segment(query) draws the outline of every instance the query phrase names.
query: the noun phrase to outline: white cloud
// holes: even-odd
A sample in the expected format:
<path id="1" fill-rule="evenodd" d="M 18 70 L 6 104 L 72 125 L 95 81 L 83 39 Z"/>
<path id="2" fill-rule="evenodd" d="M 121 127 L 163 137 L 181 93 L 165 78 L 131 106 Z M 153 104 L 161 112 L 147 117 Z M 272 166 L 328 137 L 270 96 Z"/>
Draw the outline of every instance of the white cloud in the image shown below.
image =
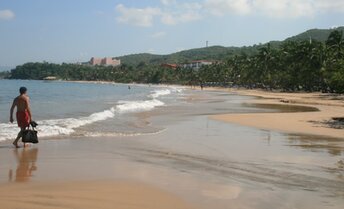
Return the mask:
<path id="1" fill-rule="evenodd" d="M 167 6 L 172 4 L 176 4 L 178 2 L 175 0 L 162 0 L 160 1 L 163 5 Z"/>
<path id="2" fill-rule="evenodd" d="M 185 23 L 195 21 L 202 19 L 202 16 L 200 12 L 202 7 L 203 6 L 199 3 L 183 3 L 179 4 L 176 4 L 167 8 L 164 8 L 163 15 L 162 13 L 161 21 L 163 24 L 170 25 L 175 25 L 181 23 Z"/>
<path id="3" fill-rule="evenodd" d="M 273 0 L 252 0 L 252 4 L 255 11 L 265 16 L 275 17 L 282 18 L 291 18 L 308 17 L 312 17 L 316 15 L 327 13 L 344 12 L 344 1 L 340 0 L 277 0 L 279 1 Z"/>
<path id="4" fill-rule="evenodd" d="M 191 11 L 187 11 L 189 12 L 183 13 L 176 19 L 179 21 L 183 23 L 190 22 L 202 19 L 202 15 L 200 13 Z"/>
<path id="5" fill-rule="evenodd" d="M 204 8 L 208 11 L 213 15 L 220 16 L 222 16 L 226 14 L 234 14 L 245 15 L 250 13 L 252 9 L 251 1 L 247 0 L 206 0 L 204 3 Z"/>
<path id="6" fill-rule="evenodd" d="M 161 18 L 161 22 L 166 25 L 175 25 L 179 23 L 186 23 L 199 20 L 202 19 L 202 15 L 198 12 L 188 11 L 183 13 L 177 14 L 167 13 L 163 14 Z"/>
<path id="7" fill-rule="evenodd" d="M 197 0 L 185 2 L 178 0 L 160 0 L 160 6 L 140 8 L 128 8 L 121 4 L 117 5 L 116 9 L 119 14 L 117 22 L 146 27 L 153 25 L 154 21 L 159 21 L 163 24 L 168 25 L 174 25 L 196 21 L 207 17 L 231 15 L 251 16 L 258 15 L 273 18 L 290 18 L 313 17 L 320 14 L 333 13 L 344 13 L 344 0 L 207 0 L 197 1 Z"/>
<path id="8" fill-rule="evenodd" d="M 342 0 L 316 0 L 314 4 L 318 11 L 324 10 L 328 12 L 344 12 L 344 1 Z"/>
<path id="9" fill-rule="evenodd" d="M 8 10 L 0 10 L 0 20 L 10 20 L 16 17 L 15 16 L 15 15 L 13 11 L 6 9 Z"/>
<path id="10" fill-rule="evenodd" d="M 152 33 L 152 38 L 160 38 L 166 36 L 166 32 L 162 31 L 158 32 L 157 32 L 153 34 Z"/>
<path id="11" fill-rule="evenodd" d="M 127 23 L 127 24 L 139 26 L 144 27 L 148 27 L 153 25 L 154 17 L 162 14 L 160 8 L 147 7 L 142 9 L 140 8 L 128 8 L 121 4 L 120 4 L 116 6 L 116 10 L 121 14 L 117 19 L 118 22 L 123 23 Z"/>
<path id="12" fill-rule="evenodd" d="M 166 25 L 176 25 L 178 21 L 177 22 L 177 18 L 175 18 L 172 14 L 168 13 L 164 13 L 161 18 L 161 22 Z"/>
<path id="13" fill-rule="evenodd" d="M 122 4 L 116 5 L 116 10 L 119 14 L 116 20 L 120 23 L 144 27 L 148 27 L 152 26 L 155 20 L 159 20 L 162 24 L 169 25 L 175 25 L 181 23 L 185 23 L 194 21 L 198 20 L 202 18 L 202 16 L 199 11 L 202 7 L 202 5 L 198 3 L 190 3 L 176 4 L 176 1 L 169 0 L 161 1 L 161 3 L 166 7 L 160 8 L 156 7 L 136 8 L 128 8 Z"/>
<path id="14" fill-rule="evenodd" d="M 180 8 L 189 10 L 193 10 L 193 11 L 202 9 L 203 8 L 203 4 L 196 2 L 190 2 L 186 3 L 180 4 Z"/>
<path id="15" fill-rule="evenodd" d="M 314 15 L 316 11 L 313 4 L 314 0 L 280 0 L 276 1 L 270 0 L 256 0 L 254 1 L 253 2 L 253 6 L 256 12 L 257 12 L 265 16 L 275 17 L 280 18 L 295 18 L 304 16 L 308 16 L 309 17 Z"/>
<path id="16" fill-rule="evenodd" d="M 227 14 L 250 15 L 259 14 L 264 16 L 280 18 L 291 18 L 308 17 L 312 17 L 319 14 L 339 12 L 342 13 L 344 12 L 344 0 L 204 0 L 204 7 L 210 14 L 218 16 L 222 16 Z"/>

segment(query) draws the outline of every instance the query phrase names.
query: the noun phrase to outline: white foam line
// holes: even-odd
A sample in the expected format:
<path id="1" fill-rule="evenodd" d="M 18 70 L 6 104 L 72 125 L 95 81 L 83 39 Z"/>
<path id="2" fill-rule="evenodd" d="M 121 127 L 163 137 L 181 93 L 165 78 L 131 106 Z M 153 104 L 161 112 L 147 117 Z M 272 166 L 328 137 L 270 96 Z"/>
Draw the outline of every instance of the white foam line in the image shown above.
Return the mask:
<path id="1" fill-rule="evenodd" d="M 137 112 L 148 111 L 160 106 L 165 106 L 164 102 L 157 99 L 157 98 L 171 94 L 173 92 L 181 92 L 181 90 L 176 88 L 169 89 L 154 90 L 148 96 L 149 100 L 135 101 L 119 101 L 117 105 L 107 110 L 100 112 L 94 113 L 86 117 L 57 119 L 37 121 L 39 125 L 37 128 L 40 137 L 46 137 L 62 135 L 69 135 L 75 132 L 77 128 L 97 122 L 106 120 L 112 118 L 114 118 L 117 114 L 121 114 Z M 9 140 L 15 138 L 19 130 L 17 126 L 13 124 L 6 123 L 0 123 L 0 141 Z"/>
<path id="2" fill-rule="evenodd" d="M 167 129 L 163 129 L 155 132 L 141 133 L 111 133 L 93 132 L 86 132 L 84 135 L 88 137 L 132 137 L 139 136 L 154 135 L 159 134 L 165 131 Z"/>

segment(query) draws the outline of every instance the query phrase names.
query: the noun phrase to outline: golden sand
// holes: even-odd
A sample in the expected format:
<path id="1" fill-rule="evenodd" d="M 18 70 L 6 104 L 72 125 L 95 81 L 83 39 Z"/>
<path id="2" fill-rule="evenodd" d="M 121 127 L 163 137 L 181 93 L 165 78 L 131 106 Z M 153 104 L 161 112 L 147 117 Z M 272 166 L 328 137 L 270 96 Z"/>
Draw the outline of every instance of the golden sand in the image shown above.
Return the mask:
<path id="1" fill-rule="evenodd" d="M 6 184 L 0 186 L 0 196 L 1 208 L 8 209 L 44 209 L 48 208 L 55 209 L 68 209 L 72 208 L 89 209 L 101 208 L 104 209 L 175 209 L 189 209 L 193 207 L 179 198 L 173 195 L 154 187 L 144 184 L 131 182 L 97 181 L 87 181 L 85 182 L 44 183 L 28 183 Z"/>

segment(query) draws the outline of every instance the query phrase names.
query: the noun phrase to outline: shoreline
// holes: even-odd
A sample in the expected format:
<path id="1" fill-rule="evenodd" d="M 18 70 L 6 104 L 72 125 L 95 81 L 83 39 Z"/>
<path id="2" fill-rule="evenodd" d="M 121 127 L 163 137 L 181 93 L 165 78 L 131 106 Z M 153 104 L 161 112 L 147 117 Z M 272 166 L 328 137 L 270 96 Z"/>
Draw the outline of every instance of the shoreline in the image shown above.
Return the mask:
<path id="1" fill-rule="evenodd" d="M 278 131 L 283 133 L 302 134 L 333 137 L 338 138 L 344 138 L 344 126 L 343 122 L 337 122 L 330 119 L 335 118 L 340 118 L 344 117 L 344 94 L 336 94 L 315 92 L 311 93 L 297 92 L 290 93 L 284 92 L 277 92 L 255 89 L 239 89 L 220 87 L 204 87 L 204 91 L 217 91 L 247 96 L 258 97 L 255 99 L 249 100 L 247 104 L 261 104 L 284 105 L 288 106 L 293 105 L 300 105 L 319 109 L 319 112 L 277 113 L 263 113 L 227 114 L 213 115 L 208 117 L 212 119 L 266 130 Z M 118 83 L 111 81 L 78 81 L 56 80 L 55 82 L 87 83 L 90 84 L 128 85 L 139 86 L 166 87 L 179 88 L 191 90 L 201 90 L 200 86 L 191 86 L 171 84 L 151 84 L 129 83 Z"/>
<path id="2" fill-rule="evenodd" d="M 288 93 L 274 92 L 259 90 L 252 90 L 217 88 L 205 89 L 213 91 L 215 90 L 234 93 L 240 95 L 257 97 L 257 99 L 250 100 L 248 104 L 261 104 L 284 105 L 288 106 L 293 105 L 300 105 L 308 107 L 317 108 L 319 112 L 296 112 L 288 113 L 284 112 L 278 113 L 255 113 L 233 114 L 222 114 L 208 117 L 212 119 L 261 129 L 293 134 L 301 134 L 332 137 L 344 139 L 344 129 L 342 128 L 343 124 L 338 121 L 340 128 L 333 128 L 337 122 L 332 119 L 344 117 L 344 95 L 329 94 L 323 93 Z"/>
<path id="3" fill-rule="evenodd" d="M 77 83 L 94 84 L 102 84 L 119 85 L 125 85 L 140 86 L 144 86 L 161 87 L 172 87 L 185 88 L 189 87 L 189 86 L 173 84 L 162 84 L 144 83 L 122 83 L 111 81 L 96 81 L 72 80 L 52 80 L 52 82 L 64 82 Z"/>

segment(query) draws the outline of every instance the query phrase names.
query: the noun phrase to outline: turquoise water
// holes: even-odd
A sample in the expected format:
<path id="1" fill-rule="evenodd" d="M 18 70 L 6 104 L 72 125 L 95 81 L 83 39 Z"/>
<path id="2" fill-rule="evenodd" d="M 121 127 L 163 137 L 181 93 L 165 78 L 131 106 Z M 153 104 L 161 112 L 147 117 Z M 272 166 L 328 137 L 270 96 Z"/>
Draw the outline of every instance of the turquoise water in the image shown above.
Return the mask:
<path id="1" fill-rule="evenodd" d="M 133 126 L 128 126 L 128 123 L 132 123 L 130 113 L 134 113 L 152 110 L 152 109 L 168 105 L 173 103 L 175 95 L 179 94 L 181 90 L 173 87 L 141 86 L 132 86 L 128 90 L 128 85 L 116 84 L 105 84 L 62 82 L 57 81 L 55 82 L 15 80 L 0 80 L 0 141 L 12 139 L 18 131 L 18 127 L 14 124 L 9 124 L 9 112 L 12 101 L 18 94 L 18 89 L 22 86 L 28 87 L 28 95 L 30 96 L 33 119 L 39 123 L 38 131 L 41 137 L 64 136 L 76 135 L 79 136 L 90 135 L 133 134 L 141 133 Z"/>

